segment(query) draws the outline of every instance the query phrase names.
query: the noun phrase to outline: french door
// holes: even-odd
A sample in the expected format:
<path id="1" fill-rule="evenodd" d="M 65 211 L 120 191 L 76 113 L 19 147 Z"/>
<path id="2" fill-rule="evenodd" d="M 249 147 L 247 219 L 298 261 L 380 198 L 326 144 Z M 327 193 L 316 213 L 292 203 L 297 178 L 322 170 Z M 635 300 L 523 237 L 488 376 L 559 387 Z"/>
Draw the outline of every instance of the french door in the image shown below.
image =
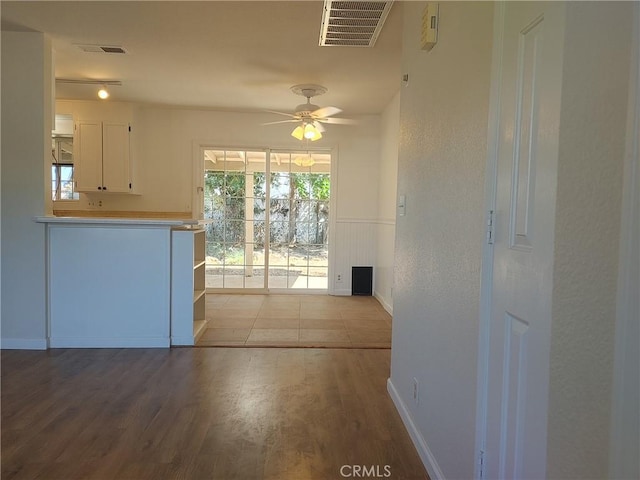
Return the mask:
<path id="1" fill-rule="evenodd" d="M 206 256 L 207 288 L 213 290 L 223 289 L 292 290 L 313 290 L 326 291 L 328 284 L 328 244 L 331 156 L 330 152 L 304 151 L 247 150 L 216 148 L 201 148 L 204 167 L 203 195 L 207 237 Z"/>

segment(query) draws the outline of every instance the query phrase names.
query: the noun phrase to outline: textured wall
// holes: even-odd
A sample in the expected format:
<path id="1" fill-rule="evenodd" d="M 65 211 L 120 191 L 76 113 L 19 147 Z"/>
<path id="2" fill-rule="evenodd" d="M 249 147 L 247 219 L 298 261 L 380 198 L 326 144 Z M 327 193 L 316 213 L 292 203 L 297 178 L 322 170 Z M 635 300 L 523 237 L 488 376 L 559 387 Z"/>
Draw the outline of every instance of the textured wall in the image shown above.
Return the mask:
<path id="1" fill-rule="evenodd" d="M 392 365 L 391 383 L 408 409 L 412 420 L 446 478 L 472 478 L 474 469 L 474 443 L 476 396 L 476 376 L 481 255 L 484 236 L 483 213 L 492 36 L 493 4 L 482 2 L 440 2 L 439 43 L 428 53 L 420 49 L 420 24 L 424 2 L 406 2 L 404 19 L 403 72 L 409 75 L 408 85 L 401 88 L 398 195 L 406 195 L 406 216 L 397 218 Z M 412 377 L 420 381 L 419 404 L 415 404 L 412 395 Z"/>
<path id="2" fill-rule="evenodd" d="M 568 2 L 564 58 L 555 236 L 554 285 L 552 305 L 552 327 L 548 432 L 548 478 L 607 478 L 612 383 L 616 290 L 623 164 L 625 140 L 631 30 L 631 3 L 592 2 Z M 594 31 L 607 32 L 606 35 L 593 35 Z"/>

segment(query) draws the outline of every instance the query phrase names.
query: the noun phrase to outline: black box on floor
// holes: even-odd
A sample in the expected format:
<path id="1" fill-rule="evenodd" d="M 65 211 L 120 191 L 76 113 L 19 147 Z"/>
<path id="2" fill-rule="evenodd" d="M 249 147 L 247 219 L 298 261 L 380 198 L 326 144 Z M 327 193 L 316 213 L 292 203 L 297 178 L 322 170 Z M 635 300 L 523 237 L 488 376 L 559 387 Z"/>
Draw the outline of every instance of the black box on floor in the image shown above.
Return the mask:
<path id="1" fill-rule="evenodd" d="M 372 296 L 372 281 L 373 267 L 369 266 L 354 266 L 352 269 L 352 295 Z"/>

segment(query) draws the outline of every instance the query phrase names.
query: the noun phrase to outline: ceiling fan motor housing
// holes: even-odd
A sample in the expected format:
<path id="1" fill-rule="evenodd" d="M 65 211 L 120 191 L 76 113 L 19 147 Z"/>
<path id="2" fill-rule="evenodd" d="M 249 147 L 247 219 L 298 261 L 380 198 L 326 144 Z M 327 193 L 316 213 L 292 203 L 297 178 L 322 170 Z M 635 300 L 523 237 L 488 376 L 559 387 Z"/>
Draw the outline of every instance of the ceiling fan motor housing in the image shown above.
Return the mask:
<path id="1" fill-rule="evenodd" d="M 319 109 L 320 107 L 309 102 L 307 103 L 301 104 L 295 107 L 295 115 L 297 115 L 303 117 L 311 117 L 311 112 L 313 112 Z"/>

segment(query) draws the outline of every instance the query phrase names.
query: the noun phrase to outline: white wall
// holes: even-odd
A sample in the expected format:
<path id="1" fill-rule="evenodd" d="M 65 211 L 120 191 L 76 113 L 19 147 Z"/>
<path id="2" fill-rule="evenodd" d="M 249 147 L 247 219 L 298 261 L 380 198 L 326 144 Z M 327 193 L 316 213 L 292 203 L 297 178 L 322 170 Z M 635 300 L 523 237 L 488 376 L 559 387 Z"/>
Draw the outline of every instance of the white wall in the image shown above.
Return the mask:
<path id="1" fill-rule="evenodd" d="M 398 195 L 406 194 L 406 216 L 396 218 L 396 264 L 393 304 L 394 313 L 391 375 L 389 387 L 432 478 L 472 478 L 474 471 L 474 446 L 477 354 L 481 255 L 484 235 L 483 208 L 492 40 L 493 4 L 481 2 L 440 2 L 439 43 L 428 53 L 420 49 L 420 26 L 424 2 L 406 2 L 404 19 L 403 72 L 409 75 L 408 85 L 401 88 Z M 413 377 L 419 381 L 419 402 L 413 400 Z"/>
<path id="2" fill-rule="evenodd" d="M 231 148 L 300 148 L 302 143 L 290 136 L 292 124 L 261 126 L 262 123 L 275 120 L 273 114 L 228 112 L 200 109 L 173 108 L 153 106 L 137 106 L 134 111 L 133 133 L 136 137 L 136 151 L 137 181 L 141 192 L 140 196 L 107 194 L 81 195 L 81 202 L 57 204 L 57 208 L 87 210 L 89 200 L 102 200 L 102 207 L 94 210 L 153 212 L 193 212 L 194 177 L 193 163 L 200 144 Z M 333 215 L 336 221 L 333 250 L 336 254 L 333 271 L 341 274 L 342 280 L 333 290 L 340 294 L 350 294 L 351 278 L 351 265 L 374 265 L 376 261 L 375 229 L 378 221 L 378 192 L 380 148 L 380 116 L 359 116 L 357 126 L 328 125 L 324 138 L 311 144 L 311 148 L 332 149 L 335 154 L 334 159 L 337 164 L 336 177 L 332 179 Z M 82 116 L 92 115 L 85 102 L 71 102 L 82 105 L 73 107 Z M 87 102 L 96 105 L 100 102 Z"/>
<path id="3" fill-rule="evenodd" d="M 52 118 L 52 77 L 50 40 L 40 33 L 2 31 L 2 213 L 2 271 L 1 339 L 3 348 L 46 348 L 45 235 L 44 225 L 35 223 L 33 217 L 47 213 L 50 208 L 50 137 Z"/>
<path id="4" fill-rule="evenodd" d="M 604 2 L 567 2 L 563 69 L 554 256 L 547 459 L 548 478 L 606 478 L 608 473 L 616 304 L 616 292 L 618 272 L 621 200 L 628 99 L 629 67 L 632 24 L 632 3 Z M 604 36 L 592 35 L 595 30 L 607 32 Z"/>
<path id="5" fill-rule="evenodd" d="M 394 250 L 396 210 L 396 199 L 400 113 L 400 91 L 394 97 L 381 116 L 381 126 L 380 167 L 378 191 L 378 213 L 376 259 L 374 276 L 375 282 L 375 296 L 388 311 L 392 314 L 393 307 L 392 292 L 393 284 Z"/>

